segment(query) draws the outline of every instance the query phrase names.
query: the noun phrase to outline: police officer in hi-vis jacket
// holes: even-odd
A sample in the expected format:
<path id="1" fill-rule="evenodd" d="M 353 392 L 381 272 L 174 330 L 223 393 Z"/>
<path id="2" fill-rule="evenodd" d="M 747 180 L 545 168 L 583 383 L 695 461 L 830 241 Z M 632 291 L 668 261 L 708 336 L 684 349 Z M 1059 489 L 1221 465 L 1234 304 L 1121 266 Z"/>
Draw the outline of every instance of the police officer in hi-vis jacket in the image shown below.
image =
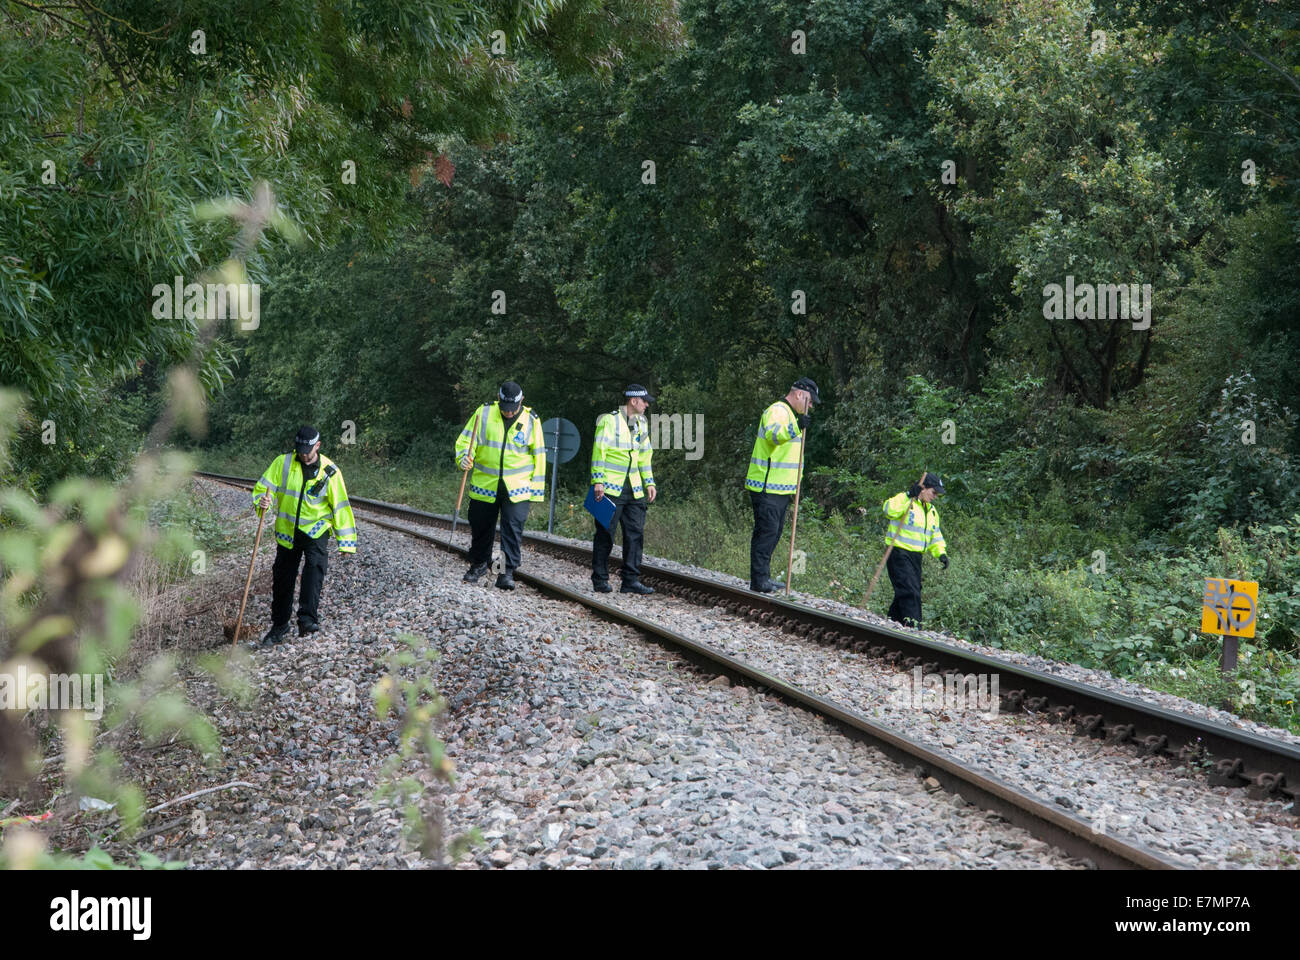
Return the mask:
<path id="1" fill-rule="evenodd" d="M 314 427 L 301 426 L 294 439 L 295 451 L 277 457 L 254 486 L 251 499 L 259 510 L 275 509 L 274 535 L 278 546 L 273 568 L 272 626 L 262 640 L 263 646 L 282 643 L 289 630 L 294 584 L 302 567 L 298 612 L 299 637 L 320 631 L 318 605 L 328 562 L 327 548 L 331 530 L 337 538 L 340 555 L 355 554 L 357 543 L 356 525 L 341 472 L 329 458 L 320 453 L 320 434 Z"/>
<path id="2" fill-rule="evenodd" d="M 593 540 L 592 565 L 593 589 L 598 592 L 612 592 L 608 579 L 608 560 L 613 544 L 613 530 L 620 525 L 623 532 L 622 581 L 621 592 L 648 595 L 656 591 L 639 580 L 647 505 L 656 499 L 656 487 L 651 466 L 653 453 L 645 411 L 655 398 L 640 384 L 631 384 L 624 390 L 624 406 L 598 417 L 593 446 L 590 477 L 596 500 L 609 496 L 615 505 L 615 512 L 608 530 L 597 521 Z"/>
<path id="3" fill-rule="evenodd" d="M 470 501 L 468 515 L 471 531 L 470 566 L 462 579 L 474 584 L 489 568 L 498 516 L 504 564 L 494 586 L 512 591 L 515 587 L 513 571 L 521 565 L 521 535 L 532 502 L 544 500 L 546 460 L 545 442 L 540 419 L 530 408 L 523 406 L 523 390 L 514 380 L 501 384 L 496 402 L 484 404 L 475 411 L 455 442 L 455 459 L 461 469 L 473 469 L 468 481 Z"/>
<path id="4" fill-rule="evenodd" d="M 771 555 L 780 537 L 786 511 L 796 492 L 800 479 L 802 445 L 811 407 L 819 401 L 819 391 L 814 381 L 804 376 L 794 383 L 785 397 L 771 404 L 762 414 L 744 486 L 750 493 L 754 517 L 754 526 L 751 541 L 751 590 L 762 593 L 774 593 L 776 586 L 769 577 Z"/>
<path id="5" fill-rule="evenodd" d="M 944 493 L 944 486 L 939 476 L 927 472 L 922 482 L 913 484 L 908 490 L 897 494 L 882 504 L 883 513 L 891 521 L 886 534 L 886 545 L 892 547 L 886 565 L 895 592 L 888 614 L 892 620 L 917 628 L 921 627 L 921 562 L 923 553 L 930 553 L 947 570 L 949 561 L 937 509 L 933 504 L 935 497 Z"/>

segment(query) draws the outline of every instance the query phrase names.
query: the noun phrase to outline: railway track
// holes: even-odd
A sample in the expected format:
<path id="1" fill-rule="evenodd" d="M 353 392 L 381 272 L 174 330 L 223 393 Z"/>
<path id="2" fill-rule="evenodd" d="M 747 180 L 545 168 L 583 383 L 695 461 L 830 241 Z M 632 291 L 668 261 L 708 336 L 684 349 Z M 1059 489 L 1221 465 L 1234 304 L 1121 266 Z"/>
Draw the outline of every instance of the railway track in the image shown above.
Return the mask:
<path id="1" fill-rule="evenodd" d="M 937 780 L 941 787 L 999 815 L 1042 840 L 1102 868 L 1175 869 L 1182 866 L 1143 847 L 1095 831 L 1090 822 L 1042 802 L 1021 789 L 838 704 L 667 627 L 520 568 L 516 579 L 640 630 L 708 670 L 765 688 L 786 701 L 816 713 L 847 735 L 870 743 L 894 760 Z M 964 673 L 980 669 L 1015 675 L 1023 686 L 1002 695 L 1005 708 L 1036 710 L 1053 703 L 1028 702 L 1033 697 L 1065 696 L 1078 690 L 1102 702 L 1121 701 L 1133 713 L 1171 713 L 976 654 L 969 654 L 898 632 L 681 573 L 643 564 L 643 580 L 690 601 L 724 607 L 747 618 L 821 642 L 880 656 L 901 667 L 912 667 L 912 658 L 928 657 L 914 665 Z M 357 518 L 428 542 L 464 557 L 468 549 L 407 524 L 450 528 L 451 518 L 380 501 L 351 496 L 353 507 L 370 513 Z M 581 548 L 527 532 L 531 547 L 571 561 L 590 558 Z M 206 478 L 250 490 L 253 480 L 201 472 Z M 1287 752 L 1287 747 L 1221 727 L 1219 736 L 1249 738 Z M 1193 718 L 1184 718 L 1193 728 L 1216 727 Z M 1293 762 L 1300 761 L 1300 751 L 1293 751 Z M 382 515 L 406 522 L 395 524 Z"/>
<path id="2" fill-rule="evenodd" d="M 907 671 L 919 666 L 924 673 L 942 676 L 997 673 L 1000 677 L 1000 711 L 1013 713 L 1024 711 L 1074 726 L 1077 736 L 1127 745 L 1141 756 L 1164 757 L 1203 771 L 1209 785 L 1245 789 L 1255 800 L 1291 801 L 1290 813 L 1300 815 L 1300 748 L 1029 668 L 919 637 L 905 630 L 858 620 L 643 562 L 642 581 L 676 597 L 716 608 L 815 642 L 855 651 Z M 451 527 L 451 517 L 353 496 L 353 503 L 373 512 L 444 529 Z M 534 532 L 524 532 L 530 548 L 569 561 L 589 563 L 590 551 Z M 251 488 L 252 480 L 201 472 L 208 478 Z"/>

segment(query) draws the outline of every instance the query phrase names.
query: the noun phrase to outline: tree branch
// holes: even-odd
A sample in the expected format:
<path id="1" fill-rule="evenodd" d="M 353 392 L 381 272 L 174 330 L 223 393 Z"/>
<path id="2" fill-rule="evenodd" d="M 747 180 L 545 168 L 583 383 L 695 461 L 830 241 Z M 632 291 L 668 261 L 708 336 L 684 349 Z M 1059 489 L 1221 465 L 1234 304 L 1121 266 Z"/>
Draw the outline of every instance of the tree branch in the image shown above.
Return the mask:
<path id="1" fill-rule="evenodd" d="M 489 190 L 482 191 L 491 196 L 513 201 L 518 204 L 527 204 L 528 201 L 524 198 L 517 197 L 512 194 Z"/>
<path id="2" fill-rule="evenodd" d="M 1143 345 L 1131 376 L 1127 385 L 1128 390 L 1134 389 L 1142 382 L 1149 359 L 1152 337 L 1152 330 L 1149 326 L 1143 333 Z"/>
<path id="3" fill-rule="evenodd" d="M 1247 44 L 1237 39 L 1229 26 L 1225 31 L 1225 36 L 1230 46 L 1236 46 L 1238 50 L 1255 58 L 1269 67 L 1287 81 L 1296 91 L 1300 94 L 1300 82 L 1287 71 L 1259 53 L 1250 48 Z"/>
<path id="4" fill-rule="evenodd" d="M 30 3 L 25 0 L 8 0 L 8 2 L 34 11 L 48 16 L 72 26 L 83 30 L 87 29 L 86 25 L 77 23 L 58 14 L 53 13 L 49 8 L 43 7 Z"/>
<path id="5" fill-rule="evenodd" d="M 260 789 L 254 784 L 243 781 L 232 781 L 228 783 L 213 787 L 207 788 L 184 795 L 146 809 L 147 814 L 155 813 L 172 806 L 209 794 L 238 787 L 242 787 L 254 790 Z"/>
<path id="6" fill-rule="evenodd" d="M 1092 403 L 1092 398 L 1085 382 L 1080 378 L 1071 361 L 1068 353 L 1053 322 L 1049 318 L 1047 322 L 1050 334 L 1057 348 L 1069 377 L 1086 400 Z"/>
<path id="7" fill-rule="evenodd" d="M 117 78 L 123 92 L 131 90 L 120 67 L 112 57 L 110 53 L 107 41 L 102 32 L 94 22 L 93 18 L 86 9 L 85 0 L 77 0 L 78 5 L 87 17 L 88 25 L 91 33 L 94 37 L 107 65 Z"/>

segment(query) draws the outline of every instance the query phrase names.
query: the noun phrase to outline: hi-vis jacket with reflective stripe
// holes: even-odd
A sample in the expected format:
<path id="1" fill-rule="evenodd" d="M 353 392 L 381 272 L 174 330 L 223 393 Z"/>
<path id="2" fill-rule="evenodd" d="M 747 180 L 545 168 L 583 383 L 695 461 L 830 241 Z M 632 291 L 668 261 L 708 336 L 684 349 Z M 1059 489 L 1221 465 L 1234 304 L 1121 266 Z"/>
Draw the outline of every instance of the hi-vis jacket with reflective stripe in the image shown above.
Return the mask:
<path id="1" fill-rule="evenodd" d="M 644 416 L 634 416 L 630 426 L 624 408 L 598 416 L 591 465 L 591 484 L 603 484 L 607 494 L 617 498 L 623 491 L 625 482 L 630 479 L 634 500 L 644 497 L 644 488 L 655 485 L 651 466 L 653 451 L 650 441 L 648 424 Z"/>
<path id="2" fill-rule="evenodd" d="M 938 512 L 934 505 L 910 499 L 905 491 L 887 500 L 882 504 L 884 514 L 893 521 L 887 529 L 885 540 L 887 545 L 914 552 L 926 551 L 937 559 L 946 552 L 946 545 L 941 531 Z"/>
<path id="3" fill-rule="evenodd" d="M 799 482 L 800 460 L 803 438 L 794 410 L 783 400 L 778 400 L 765 410 L 760 422 L 745 483 L 746 488 L 752 491 L 788 495 L 794 495 Z"/>
<path id="4" fill-rule="evenodd" d="M 295 525 L 315 539 L 333 528 L 341 554 L 355 552 L 357 541 L 356 525 L 341 472 L 331 460 L 320 453 L 318 470 L 314 477 L 306 479 L 302 465 L 293 453 L 286 453 L 275 459 L 252 489 L 254 504 L 268 491 L 272 494 L 275 513 L 275 537 L 277 542 L 286 547 L 293 547 Z"/>
<path id="5" fill-rule="evenodd" d="M 508 439 L 505 435 L 505 423 L 497 403 L 491 402 L 482 406 L 469 420 L 460 434 L 455 445 L 455 458 L 458 464 L 469 453 L 476 416 L 478 423 L 472 454 L 474 465 L 468 484 L 471 499 L 488 502 L 496 500 L 499 479 L 503 478 L 510 503 L 526 500 L 540 501 L 544 499 L 546 452 L 541 422 L 528 406 L 523 406 L 511 425 Z"/>

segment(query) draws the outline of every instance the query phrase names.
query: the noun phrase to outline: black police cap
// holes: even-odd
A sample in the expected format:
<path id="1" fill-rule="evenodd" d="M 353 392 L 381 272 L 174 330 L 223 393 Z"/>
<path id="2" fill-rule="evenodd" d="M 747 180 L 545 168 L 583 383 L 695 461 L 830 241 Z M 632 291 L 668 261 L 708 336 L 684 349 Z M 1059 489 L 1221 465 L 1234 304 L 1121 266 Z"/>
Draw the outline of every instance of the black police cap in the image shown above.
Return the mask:
<path id="1" fill-rule="evenodd" d="M 802 377 L 794 382 L 791 389 L 800 390 L 805 390 L 811 395 L 812 401 L 815 404 L 820 402 L 818 387 L 812 379 L 807 377 Z"/>
<path id="2" fill-rule="evenodd" d="M 319 431 L 315 428 L 309 425 L 305 425 L 300 427 L 295 436 L 294 441 L 295 448 L 300 452 L 305 453 L 309 452 L 312 448 L 320 439 Z"/>

